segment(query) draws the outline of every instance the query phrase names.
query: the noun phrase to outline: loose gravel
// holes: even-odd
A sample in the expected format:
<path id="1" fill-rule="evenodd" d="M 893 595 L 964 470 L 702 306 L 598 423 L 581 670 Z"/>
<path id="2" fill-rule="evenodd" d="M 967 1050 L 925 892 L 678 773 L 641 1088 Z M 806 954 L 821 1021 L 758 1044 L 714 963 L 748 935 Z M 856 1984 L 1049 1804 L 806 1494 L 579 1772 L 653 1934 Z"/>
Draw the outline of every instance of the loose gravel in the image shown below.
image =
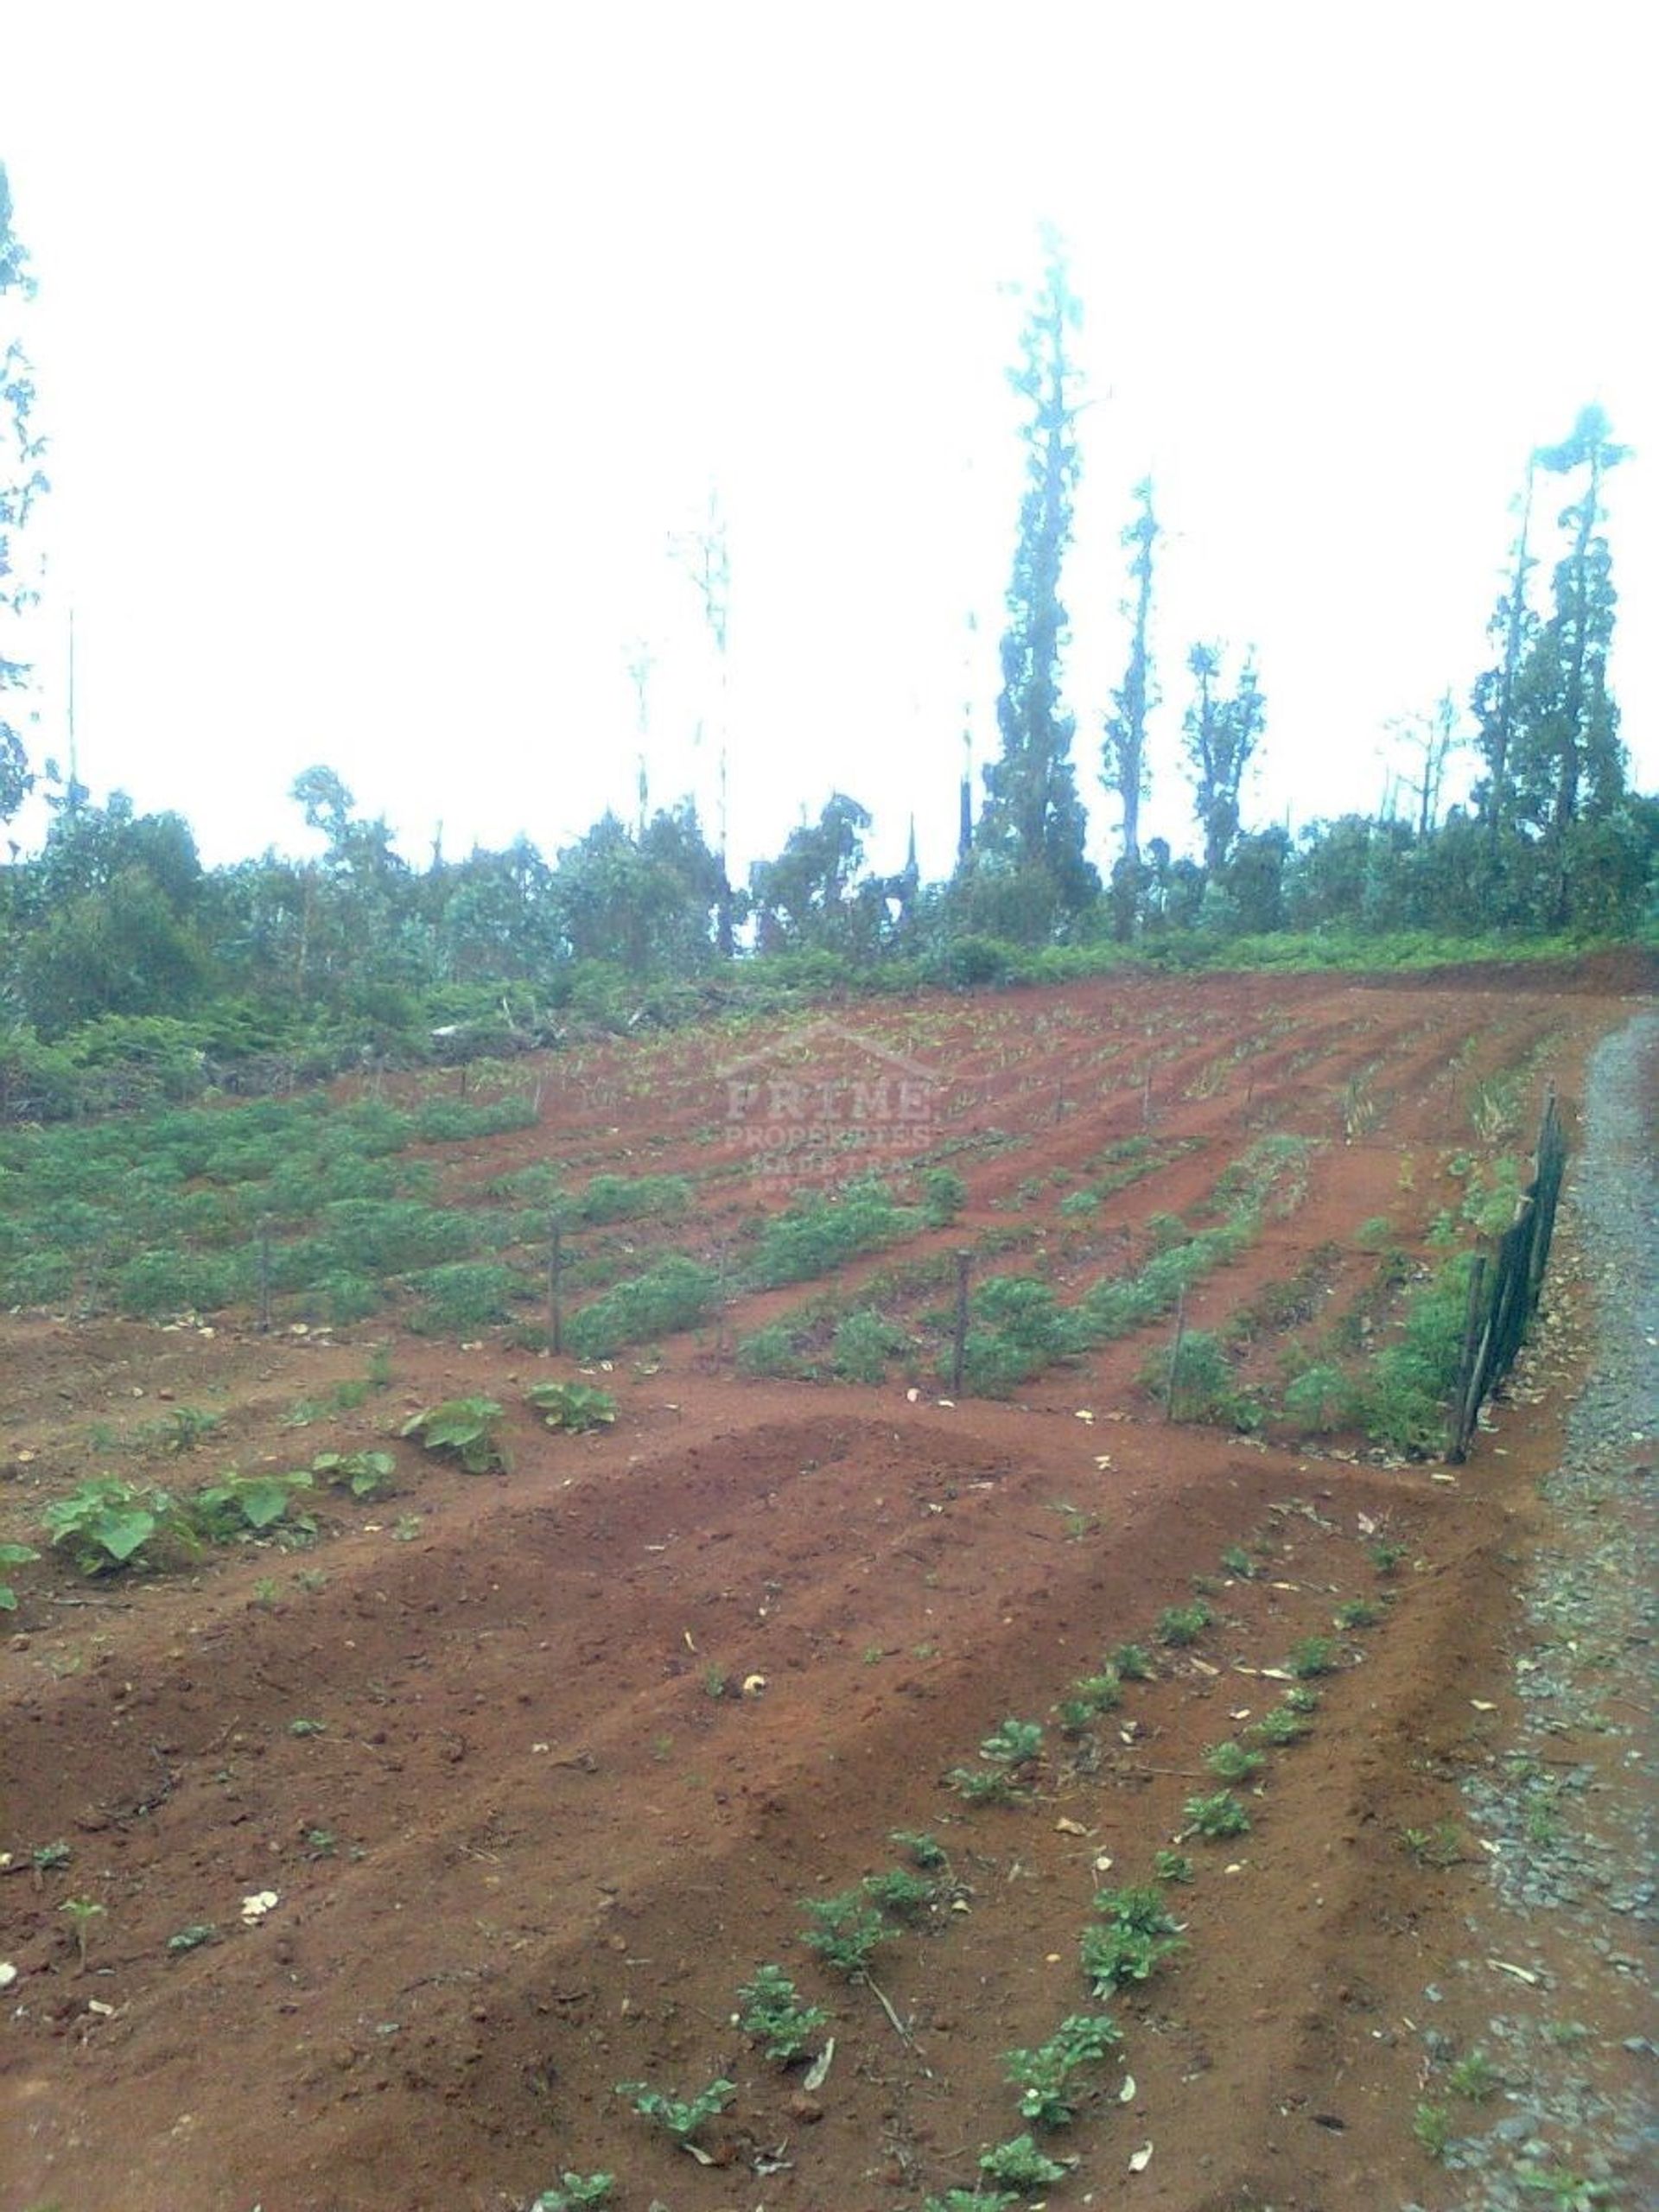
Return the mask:
<path id="1" fill-rule="evenodd" d="M 1659 1056 L 1659 1014 L 1646 1012 L 1600 1045 L 1591 1063 L 1582 1146 L 1569 1166 L 1567 1205 L 1551 1275 L 1580 1294 L 1560 1298 L 1516 1374 L 1515 1396 L 1523 1401 L 1561 1361 L 1563 1332 L 1587 1326 L 1593 1348 L 1588 1381 L 1570 1414 L 1562 1463 L 1541 1485 L 1551 1535 L 1529 1552 L 1522 1593 L 1528 1630 L 1514 1675 L 1522 1719 L 1513 1743 L 1462 1784 L 1469 1823 L 1491 1872 L 1468 1923 L 1471 1955 L 1456 1964 L 1459 1976 L 1480 1977 L 1501 1999 L 1482 2040 L 1494 2074 L 1493 2093 L 1477 2103 L 1456 2094 L 1456 2044 L 1431 2024 L 1443 1989 L 1425 1991 L 1425 2099 L 1444 2107 L 1452 2133 L 1441 2162 L 1457 2196 L 1433 2200 L 1448 2212 L 1514 2212 L 1651 2204 L 1659 2168 L 1652 2034 L 1620 2031 L 1655 2021 L 1650 1974 L 1659 1900 L 1654 1847 L 1659 1761 L 1654 1636 L 1659 1547 L 1654 1466 L 1659 1403 L 1659 1174 L 1643 1103 L 1643 1073 Z"/>

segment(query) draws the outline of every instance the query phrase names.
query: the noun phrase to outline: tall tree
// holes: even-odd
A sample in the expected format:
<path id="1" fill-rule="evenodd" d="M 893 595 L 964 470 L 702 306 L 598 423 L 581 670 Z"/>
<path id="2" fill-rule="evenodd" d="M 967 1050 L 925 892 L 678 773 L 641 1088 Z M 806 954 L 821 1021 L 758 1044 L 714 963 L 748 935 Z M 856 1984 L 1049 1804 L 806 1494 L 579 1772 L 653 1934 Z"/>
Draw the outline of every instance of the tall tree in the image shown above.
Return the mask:
<path id="1" fill-rule="evenodd" d="M 1060 703 L 1061 661 L 1070 632 L 1059 591 L 1062 565 L 1071 536 L 1079 460 L 1076 433 L 1079 374 L 1070 344 L 1081 316 L 1058 238 L 1046 231 L 1045 272 L 1021 332 L 1020 364 L 1007 373 L 1013 388 L 1030 409 L 1021 435 L 1027 449 L 1026 488 L 1007 606 L 1009 620 L 1001 645 L 1002 688 L 996 705 L 1002 755 L 983 771 L 987 795 L 980 823 L 979 845 L 1020 868 L 1046 874 L 1062 912 L 1076 912 L 1099 894 L 1098 877 L 1084 856 L 1085 817 L 1077 791 L 1071 748 L 1076 724 Z"/>
<path id="2" fill-rule="evenodd" d="M 1489 633 L 1502 645 L 1500 664 L 1480 677 L 1471 702 L 1478 727 L 1477 743 L 1488 767 L 1481 799 L 1488 853 L 1496 855 L 1502 829 L 1511 817 L 1510 779 L 1516 707 L 1516 687 L 1525 649 L 1537 628 L 1537 619 L 1528 604 L 1528 581 L 1534 562 L 1529 548 L 1536 466 L 1536 455 L 1529 457 L 1519 506 L 1520 517 L 1510 574 L 1489 627 Z"/>
<path id="3" fill-rule="evenodd" d="M 41 464 L 45 442 L 32 431 L 31 415 L 35 395 L 31 366 L 10 324 L 10 303 L 28 301 L 36 288 L 27 270 L 28 254 L 12 231 L 10 192 L 5 166 L 0 162 L 0 304 L 6 315 L 0 329 L 4 348 L 0 353 L 0 612 L 17 620 L 37 597 L 19 578 L 13 555 L 13 536 L 27 524 L 35 499 L 49 487 Z M 0 713 L 0 823 L 10 820 L 32 785 L 22 736 L 8 719 Z M 23 662 L 11 658 L 0 642 L 0 694 L 24 687 L 31 672 Z"/>
<path id="4" fill-rule="evenodd" d="M 1569 833 L 1581 817 L 1605 815 L 1623 794 L 1624 780 L 1618 709 L 1607 688 L 1606 673 L 1617 602 L 1602 501 L 1603 479 L 1629 452 L 1613 442 L 1605 412 L 1593 404 L 1581 411 L 1566 441 L 1536 454 L 1537 467 L 1550 474 L 1582 477 L 1578 496 L 1561 512 L 1559 525 L 1568 533 L 1568 547 L 1553 573 L 1551 612 L 1533 638 L 1516 679 L 1516 779 L 1518 810 L 1542 831 L 1552 861 L 1548 918 L 1554 927 L 1567 921 L 1570 903 L 1567 863 Z"/>
<path id="5" fill-rule="evenodd" d="M 710 493 L 706 519 L 697 529 L 671 539 L 671 550 L 682 563 L 696 593 L 715 658 L 717 702 L 717 848 L 721 873 L 721 890 L 717 915 L 717 946 L 722 957 L 731 958 L 734 946 L 734 895 L 729 880 L 728 851 L 728 805 L 730 553 L 724 509 L 717 490 Z"/>
<path id="6" fill-rule="evenodd" d="M 1122 683 L 1113 694 L 1113 709 L 1104 723 L 1103 781 L 1121 803 L 1122 859 L 1132 866 L 1140 865 L 1139 822 L 1141 804 L 1149 787 L 1147 753 L 1147 719 L 1154 700 L 1148 637 L 1154 575 L 1154 549 L 1160 531 L 1154 513 L 1153 481 L 1147 478 L 1134 489 L 1139 512 L 1122 532 L 1121 543 L 1132 556 L 1128 568 L 1135 594 L 1122 608 L 1132 622 L 1129 658 Z"/>
<path id="7" fill-rule="evenodd" d="M 1265 727 L 1265 701 L 1259 689 L 1252 658 L 1247 656 L 1236 688 L 1230 695 L 1222 688 L 1223 651 L 1217 644 L 1197 644 L 1189 651 L 1188 667 L 1198 688 L 1183 720 L 1183 734 L 1193 778 L 1195 815 L 1204 839 L 1205 870 L 1213 877 L 1227 863 L 1239 836 L 1241 785 Z"/>

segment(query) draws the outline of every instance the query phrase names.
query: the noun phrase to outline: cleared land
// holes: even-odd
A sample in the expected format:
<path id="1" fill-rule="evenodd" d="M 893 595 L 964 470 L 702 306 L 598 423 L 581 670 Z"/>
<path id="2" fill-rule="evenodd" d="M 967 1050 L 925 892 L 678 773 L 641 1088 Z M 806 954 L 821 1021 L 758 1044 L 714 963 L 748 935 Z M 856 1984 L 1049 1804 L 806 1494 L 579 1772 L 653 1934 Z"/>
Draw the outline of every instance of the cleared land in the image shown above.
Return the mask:
<path id="1" fill-rule="evenodd" d="M 1613 963 L 1376 983 L 1253 977 L 1107 985 L 854 1009 L 550 1055 L 467 1094 L 387 1081 L 334 1094 L 306 1181 L 287 1125 L 229 1102 L 167 1137 L 181 1171 L 138 1224 L 100 1192 L 39 1309 L 0 1317 L 0 1537 L 41 1548 L 42 1515 L 100 1473 L 185 1494 L 221 1476 L 307 1469 L 319 1452 L 391 1452 L 396 1492 L 361 1503 L 320 1483 L 273 1531 L 156 1572 L 80 1577 L 60 1551 L 16 1568 L 0 1758 L 0 1957 L 15 1965 L 0 2049 L 1 2203 L 91 2212 L 352 2212 L 524 2204 L 566 2171 L 614 2172 L 623 2208 L 888 2212 L 974 2183 L 981 2154 L 1029 2129 L 1004 2054 L 1042 2046 L 1068 2015 L 1113 2013 L 1122 2047 L 1071 2072 L 1076 2120 L 1035 2133 L 1047 2155 L 1081 2162 L 1054 2197 L 1176 2209 L 1443 2201 L 1413 2128 L 1421 2049 L 1400 2020 L 1463 1933 L 1456 1777 L 1504 1725 L 1497 1654 L 1513 1627 L 1513 1547 L 1553 1440 L 1551 1408 L 1502 1409 L 1459 1478 L 1403 1450 L 1376 1378 L 1436 1276 L 1518 1188 L 1547 1087 L 1573 1113 L 1587 1049 L 1627 1017 L 1642 972 Z M 911 1861 L 892 1831 L 937 1838 L 933 1886 L 849 1982 L 804 1948 L 804 1907 Z M 810 2093 L 733 2024 L 738 1985 L 772 1961 L 830 2014 L 834 2064 Z M 1147 1886 L 1166 1851 L 1192 1862 L 1163 1894 L 1185 1948 L 1103 1979 L 1103 1890 Z M 480 1393 L 501 1403 L 508 1470 L 472 1476 L 398 1435 L 416 1408 Z M 721 2076 L 734 2088 L 688 2156 L 615 2093 L 626 2080 L 686 2096 Z M 1168 1421 L 1157 1365 L 1177 1318 L 1212 1362 L 1214 1422 Z M 613 1427 L 550 1433 L 524 1393 L 556 1376 L 602 1384 L 619 1402 Z M 971 1253 L 970 1379 L 1004 1394 L 945 1402 L 957 1251 Z M 560 1220 L 563 1327 L 609 1366 L 539 1351 L 550 1208 Z M 1230 1741 L 1262 1760 L 1231 1784 L 1249 1826 L 1230 1838 L 1189 1833 L 1225 1783 L 1205 1754 Z M 176 1262 L 233 1303 L 181 1319 L 164 1291 Z M 980 1752 L 1007 1719 L 1042 1727 L 1027 1762 Z M 975 1803 L 946 1777 L 960 1768 L 1011 1780 L 1013 1802 Z M 12 1204 L 57 1204 L 10 1138 Z M 700 1315 L 677 1329 L 639 1285 L 669 1283 Z M 1150 1678 L 1097 1687 L 1126 1644 L 1145 1649 Z M 274 1327 L 253 1326 L 261 1226 Z M 325 1179 L 359 1154 L 382 1181 Z"/>

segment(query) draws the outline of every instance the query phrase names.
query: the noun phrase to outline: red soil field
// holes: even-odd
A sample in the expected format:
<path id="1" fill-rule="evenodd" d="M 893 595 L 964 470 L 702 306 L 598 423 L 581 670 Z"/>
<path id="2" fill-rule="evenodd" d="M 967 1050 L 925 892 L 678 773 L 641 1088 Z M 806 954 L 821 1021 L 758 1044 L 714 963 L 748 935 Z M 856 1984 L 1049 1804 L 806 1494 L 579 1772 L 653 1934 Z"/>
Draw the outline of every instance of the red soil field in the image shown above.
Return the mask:
<path id="1" fill-rule="evenodd" d="M 1473 1868 L 1419 1864 L 1400 1839 L 1458 1814 L 1456 1775 L 1499 1738 L 1516 1582 L 1563 1402 L 1499 1406 L 1464 1469 L 1389 1459 L 1358 1436 L 1305 1440 L 1172 1422 L 1140 1377 L 1169 1319 L 991 1400 L 950 1397 L 925 1362 L 878 1386 L 758 1380 L 734 1365 L 734 1342 L 821 1292 L 1007 1230 L 1000 1268 L 1040 1271 L 1063 1297 L 1152 1249 L 1152 1217 L 1186 1212 L 1263 1135 L 1309 1139 L 1300 1187 L 1187 1300 L 1187 1325 L 1213 1331 L 1299 1274 L 1319 1315 L 1350 1309 L 1376 1275 L 1366 1223 L 1421 1268 L 1431 1222 L 1460 1196 L 1454 1157 L 1526 1153 L 1551 1085 L 1572 1128 L 1589 1046 L 1627 1017 L 1643 972 L 1609 962 L 1429 978 L 1118 980 L 986 999 L 941 998 L 545 1055 L 513 1077 L 541 1084 L 539 1122 L 445 1163 L 455 1201 L 525 1166 L 686 1175 L 696 1195 L 686 1221 L 628 1225 L 642 1265 L 670 1246 L 709 1258 L 792 1187 L 759 1177 L 741 1083 L 874 1083 L 898 1055 L 927 1096 L 882 1171 L 945 1160 L 968 1185 L 961 1219 L 793 1290 L 734 1294 L 718 1325 L 620 1354 L 599 1380 L 620 1402 L 615 1427 L 590 1436 L 547 1433 L 523 1394 L 576 1366 L 492 1338 L 463 1349 L 372 1322 L 260 1336 L 245 1314 L 200 1327 L 0 1315 L 0 1538 L 37 1539 L 40 1507 L 108 1462 L 91 1432 L 172 1403 L 221 1408 L 202 1468 L 301 1465 L 318 1449 L 394 1448 L 398 1494 L 367 1507 L 320 1494 L 315 1547 L 226 1548 L 185 1572 L 84 1582 L 57 1560 L 27 1575 L 0 1660 L 0 1958 L 15 1964 L 0 2039 L 0 2206 L 7 2212 L 503 2212 L 575 2172 L 613 2171 L 624 2212 L 913 2212 L 927 2193 L 972 2187 L 981 2152 L 1027 2130 L 1002 2059 L 1096 2004 L 1077 1949 L 1102 1884 L 1145 1884 L 1212 1780 L 1201 1758 L 1278 1704 L 1293 1644 L 1326 1635 L 1337 1648 L 1307 1733 L 1240 1789 L 1252 1826 L 1231 1841 L 1184 1840 L 1196 1878 L 1167 1891 L 1187 1948 L 1113 2000 L 1122 2049 L 1082 2075 L 1078 2117 L 1042 2144 L 1078 2166 L 1054 2201 L 1205 2212 L 1437 2202 L 1411 2127 L 1421 2047 L 1402 2022 L 1462 1943 Z M 940 1897 L 849 1984 L 802 1948 L 803 1906 L 901 1861 L 892 1831 L 931 1832 L 948 1857 Z M 834 2063 L 810 2093 L 734 2026 L 737 1986 L 770 1961 L 831 2014 Z M 511 1471 L 472 1477 L 394 1439 L 416 1408 L 480 1391 L 505 1405 Z M 944 1780 L 1006 1717 L 1043 1722 L 1044 1753 L 1014 1804 L 970 1806 Z M 687 2094 L 719 2075 L 734 2088 L 690 2157 L 615 2093 L 628 2080 Z M 1124 1643 L 1146 1646 L 1154 1669 L 1090 1729 L 1065 1736 L 1052 1708 Z M 283 1416 L 353 1376 L 385 1342 L 393 1382 L 353 1412 L 289 1434 Z M 1102 1153 L 1143 1135 L 1160 1162 L 1087 1210 L 1059 1210 Z M 1192 1602 L 1197 1577 L 1213 1618 L 1191 1645 L 1160 1642 L 1160 1614 Z M 62 1903 L 96 1901 L 82 1962 Z M 1376 1626 L 1333 1628 L 1338 1606 L 1369 1599 Z M 1264 1374 L 1300 1314 L 1251 1349 Z M 169 1938 L 211 1923 L 216 1940 L 169 1951 Z"/>

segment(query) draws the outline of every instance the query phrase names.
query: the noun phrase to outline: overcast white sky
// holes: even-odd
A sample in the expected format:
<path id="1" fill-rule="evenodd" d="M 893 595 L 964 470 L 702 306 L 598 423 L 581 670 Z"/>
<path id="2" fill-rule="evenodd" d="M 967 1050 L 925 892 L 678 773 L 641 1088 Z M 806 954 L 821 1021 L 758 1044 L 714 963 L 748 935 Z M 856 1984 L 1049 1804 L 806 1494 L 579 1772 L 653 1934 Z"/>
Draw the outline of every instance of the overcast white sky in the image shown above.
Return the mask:
<path id="1" fill-rule="evenodd" d="M 877 812 L 876 858 L 896 862 L 912 809 L 930 872 L 950 864 L 965 693 L 982 762 L 995 742 L 995 645 L 1020 496 L 1007 280 L 1034 272 L 1044 215 L 1067 234 L 1085 314 L 1084 488 L 1068 582 L 1077 767 L 1102 857 L 1116 817 L 1097 785 L 1099 719 L 1126 652 L 1117 535 L 1135 479 L 1153 470 L 1167 530 L 1154 636 L 1161 683 L 1151 827 L 1185 841 L 1190 800 L 1175 762 L 1186 646 L 1198 636 L 1255 646 L 1270 718 L 1253 821 L 1377 804 L 1385 725 L 1478 672 L 1525 456 L 1595 397 L 1638 454 L 1611 484 L 1615 569 L 1624 605 L 1613 671 L 1639 783 L 1659 783 L 1659 376 L 1649 225 L 1656 194 L 1643 10 L 1619 4 L 721 4 L 258 0 L 5 7 L 0 147 L 41 292 L 28 319 L 57 487 L 29 536 L 49 562 L 35 757 L 63 749 L 62 634 L 75 606 L 82 779 L 189 815 L 209 861 L 307 842 L 286 787 L 311 762 L 332 764 L 412 855 L 529 835 L 550 853 L 635 790 L 630 639 L 652 639 L 652 800 L 695 786 L 713 816 L 714 749 L 690 738 L 715 697 L 692 592 L 664 550 L 719 485 L 731 527 L 731 849 L 740 868 L 840 787 Z"/>

